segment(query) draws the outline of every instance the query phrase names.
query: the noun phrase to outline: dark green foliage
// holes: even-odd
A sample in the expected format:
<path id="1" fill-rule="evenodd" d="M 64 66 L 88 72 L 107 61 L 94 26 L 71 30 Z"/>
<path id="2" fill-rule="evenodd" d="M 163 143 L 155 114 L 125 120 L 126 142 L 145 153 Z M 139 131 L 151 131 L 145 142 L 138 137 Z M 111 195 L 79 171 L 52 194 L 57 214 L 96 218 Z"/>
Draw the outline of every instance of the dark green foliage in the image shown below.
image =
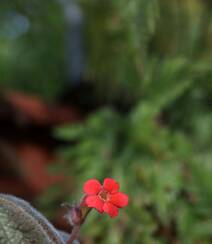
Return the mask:
<path id="1" fill-rule="evenodd" d="M 126 100 L 131 99 L 133 93 L 135 94 L 140 85 L 140 82 L 143 76 L 146 57 L 146 46 L 149 39 L 149 35 L 153 33 L 155 26 L 155 21 L 158 14 L 158 3 L 154 0 L 145 1 L 135 0 L 134 1 L 120 0 L 115 1 L 111 0 L 98 1 L 94 0 L 80 0 L 85 16 L 85 33 L 88 61 L 86 77 L 96 82 L 99 89 L 100 95 L 103 90 L 107 90 L 106 98 L 112 99 L 119 93 L 124 94 Z M 109 81 L 111 85 L 107 86 Z"/>
<path id="2" fill-rule="evenodd" d="M 64 52 L 64 34 L 63 11 L 57 0 L 49 1 L 6 1 L 2 0 L 0 4 L 0 77 L 0 86 L 13 88 L 36 94 L 38 94 L 47 98 L 52 98 L 59 93 L 64 83 Z"/>

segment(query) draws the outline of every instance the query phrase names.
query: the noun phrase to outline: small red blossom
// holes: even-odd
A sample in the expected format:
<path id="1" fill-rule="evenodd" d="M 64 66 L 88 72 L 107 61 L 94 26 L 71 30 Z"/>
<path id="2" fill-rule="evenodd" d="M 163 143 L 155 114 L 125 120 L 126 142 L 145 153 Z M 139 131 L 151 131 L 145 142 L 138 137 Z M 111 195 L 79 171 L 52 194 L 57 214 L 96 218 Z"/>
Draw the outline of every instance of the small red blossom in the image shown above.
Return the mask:
<path id="1" fill-rule="evenodd" d="M 106 178 L 102 186 L 99 181 L 95 179 L 91 179 L 85 182 L 83 189 L 84 189 L 84 193 L 86 194 L 85 201 L 85 205 L 91 208 L 95 208 L 97 210 L 101 213 L 105 212 L 106 213 L 110 215 L 110 217 L 115 217 L 118 215 L 118 211 L 119 209 L 128 205 L 128 197 L 126 194 L 119 192 L 119 185 L 115 180 L 110 178 Z"/>

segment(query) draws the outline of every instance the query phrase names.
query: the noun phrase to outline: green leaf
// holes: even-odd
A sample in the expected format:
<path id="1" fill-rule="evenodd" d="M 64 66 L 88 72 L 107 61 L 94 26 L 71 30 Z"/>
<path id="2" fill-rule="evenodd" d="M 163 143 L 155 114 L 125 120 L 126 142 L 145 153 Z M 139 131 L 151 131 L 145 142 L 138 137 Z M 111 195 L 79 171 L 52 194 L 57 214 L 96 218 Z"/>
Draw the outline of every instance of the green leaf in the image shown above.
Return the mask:
<path id="1" fill-rule="evenodd" d="M 62 238 L 58 232 L 43 216 L 28 203 L 18 198 L 8 195 L 0 194 L 0 243 L 16 244 L 20 243 L 27 244 L 31 243 L 38 244 L 63 244 L 65 243 Z"/>

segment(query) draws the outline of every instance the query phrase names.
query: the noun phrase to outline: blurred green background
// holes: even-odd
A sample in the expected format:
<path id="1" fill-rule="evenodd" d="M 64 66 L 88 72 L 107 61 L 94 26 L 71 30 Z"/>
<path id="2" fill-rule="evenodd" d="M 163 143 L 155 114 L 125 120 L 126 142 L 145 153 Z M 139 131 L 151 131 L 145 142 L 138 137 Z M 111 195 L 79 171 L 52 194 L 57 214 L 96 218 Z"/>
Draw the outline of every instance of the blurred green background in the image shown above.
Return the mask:
<path id="1" fill-rule="evenodd" d="M 82 122 L 53 129 L 54 137 L 64 141 L 57 151 L 62 163 L 55 163 L 51 170 L 64 173 L 70 180 L 71 189 L 69 194 L 62 190 L 64 186 L 51 187 L 48 192 L 40 197 L 38 207 L 52 218 L 61 200 L 71 202 L 81 198 L 83 182 L 89 178 L 95 178 L 102 180 L 107 177 L 113 177 L 120 183 L 122 191 L 129 194 L 130 200 L 129 206 L 120 212 L 119 218 L 113 220 L 93 212 L 89 217 L 81 232 L 81 239 L 86 243 L 142 243 L 146 244 L 159 243 L 180 243 L 184 244 L 203 243 L 212 243 L 212 85 L 212 2 L 207 0 L 82 0 L 76 1 L 6 0 L 0 2 L 0 89 L 12 89 L 39 96 L 49 103 L 62 102 L 67 105 L 73 104 L 86 115 Z"/>

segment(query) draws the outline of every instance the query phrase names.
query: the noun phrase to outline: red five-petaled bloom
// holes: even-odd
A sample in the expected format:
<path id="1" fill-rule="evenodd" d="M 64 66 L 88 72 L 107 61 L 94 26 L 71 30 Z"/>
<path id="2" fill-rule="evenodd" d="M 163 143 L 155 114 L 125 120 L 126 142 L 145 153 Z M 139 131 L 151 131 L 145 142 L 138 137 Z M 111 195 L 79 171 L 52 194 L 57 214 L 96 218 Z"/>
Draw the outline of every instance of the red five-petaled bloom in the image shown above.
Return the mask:
<path id="1" fill-rule="evenodd" d="M 85 205 L 89 207 L 94 208 L 100 212 L 100 214 L 104 212 L 108 214 L 112 217 L 116 217 L 118 214 L 118 208 L 120 208 L 124 207 L 128 205 L 128 197 L 126 194 L 119 192 L 119 185 L 115 180 L 110 178 L 106 178 L 104 181 L 103 186 L 101 185 L 99 181 L 95 179 L 91 179 L 85 182 L 84 187 L 83 186 L 85 195 L 86 193 L 85 201 Z"/>

